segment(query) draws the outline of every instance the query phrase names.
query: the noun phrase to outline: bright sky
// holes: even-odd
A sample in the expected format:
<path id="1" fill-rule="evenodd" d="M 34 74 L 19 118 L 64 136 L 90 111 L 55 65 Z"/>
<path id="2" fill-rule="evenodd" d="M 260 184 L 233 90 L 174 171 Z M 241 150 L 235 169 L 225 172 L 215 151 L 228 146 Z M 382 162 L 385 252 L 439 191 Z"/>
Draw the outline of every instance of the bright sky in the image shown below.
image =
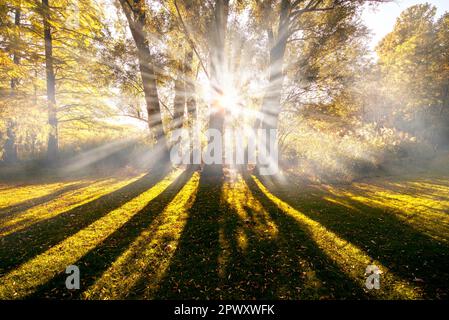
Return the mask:
<path id="1" fill-rule="evenodd" d="M 373 35 L 370 47 L 372 50 L 382 38 L 392 30 L 396 20 L 400 13 L 409 7 L 416 4 L 429 3 L 437 7 L 437 17 L 441 16 L 445 11 L 449 11 L 449 0 L 395 0 L 392 2 L 378 5 L 376 9 L 370 8 L 366 8 L 363 14 L 363 19 L 368 27 L 372 30 Z"/>

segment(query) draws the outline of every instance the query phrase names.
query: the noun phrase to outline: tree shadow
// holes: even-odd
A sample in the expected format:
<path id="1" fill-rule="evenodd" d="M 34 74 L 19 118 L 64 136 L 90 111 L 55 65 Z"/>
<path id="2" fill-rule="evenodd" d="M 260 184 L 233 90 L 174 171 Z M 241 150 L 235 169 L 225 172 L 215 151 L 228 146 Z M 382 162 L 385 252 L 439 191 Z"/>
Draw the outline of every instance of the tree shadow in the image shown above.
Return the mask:
<path id="1" fill-rule="evenodd" d="M 94 200 L 69 210 L 51 218 L 40 221 L 26 228 L 0 238 L 0 274 L 9 272 L 21 264 L 44 252 L 56 244 L 79 231 L 98 219 L 104 216 L 109 212 L 121 206 L 135 197 L 153 186 L 165 176 L 168 172 L 168 168 L 154 173 L 150 173 L 127 185 L 121 188 Z"/>
<path id="2" fill-rule="evenodd" d="M 278 229 L 278 235 L 274 237 L 264 237 L 256 233 L 254 224 L 257 213 L 247 205 L 242 205 L 249 219 L 243 220 L 235 210 L 222 200 L 222 182 L 206 181 L 202 178 L 195 203 L 190 211 L 190 215 L 179 244 L 167 272 L 161 282 L 156 299 L 279 299 L 363 297 L 365 294 L 359 284 L 348 278 L 342 270 L 318 248 L 305 231 L 299 227 L 295 220 L 279 212 L 272 203 L 259 192 L 254 195 L 259 199 Z M 247 240 L 245 249 L 238 242 L 239 231 L 243 230 L 244 236 Z M 299 262 L 303 262 L 313 269 L 312 277 Z"/>
<path id="3" fill-rule="evenodd" d="M 160 283 L 159 288 L 155 295 L 155 299 L 206 299 L 211 297 L 218 283 L 218 278 L 219 234 L 219 218 L 222 211 L 221 205 L 221 191 L 223 180 L 218 176 L 212 176 L 201 174 L 196 199 L 189 211 L 188 219 L 182 233 L 170 264 L 165 274 Z M 136 285 L 136 289 L 144 284 L 140 283 Z"/>
<path id="4" fill-rule="evenodd" d="M 277 234 L 272 240 L 265 240 L 259 237 L 253 237 L 246 251 L 248 256 L 235 255 L 232 270 L 237 265 L 242 265 L 249 272 L 255 268 L 252 264 L 244 266 L 244 261 L 257 261 L 263 272 L 262 275 L 251 275 L 255 283 L 259 282 L 259 286 L 270 284 L 265 292 L 260 290 L 253 291 L 253 297 L 259 299 L 338 299 L 365 298 L 369 297 L 360 284 L 350 277 L 330 258 L 321 250 L 301 224 L 293 218 L 283 213 L 259 188 L 250 177 L 244 176 L 245 181 L 252 194 L 262 205 L 277 228 Z M 241 272 L 242 277 L 239 283 L 245 281 L 244 272 Z M 260 283 L 262 278 L 264 282 Z"/>
<path id="5" fill-rule="evenodd" d="M 62 195 L 67 192 L 77 190 L 82 188 L 88 185 L 88 183 L 75 183 L 77 184 L 70 185 L 59 189 L 52 193 L 39 197 L 26 200 L 12 206 L 0 209 L 0 213 L 1 219 L 8 218 L 18 213 L 22 212 L 31 208 L 51 201 Z"/>
<path id="6" fill-rule="evenodd" d="M 347 197 L 340 197 L 345 202 L 341 204 L 329 200 L 327 197 L 334 196 L 329 193 L 318 192 L 305 198 L 301 197 L 293 198 L 293 194 L 282 188 L 267 184 L 271 192 L 294 208 L 354 245 L 369 253 L 372 258 L 380 262 L 394 274 L 413 283 L 423 291 L 426 298 L 447 298 L 449 293 L 449 246 L 433 238 L 406 224 L 392 213 L 380 208 L 367 205 Z"/>
<path id="7" fill-rule="evenodd" d="M 65 288 L 65 280 L 67 276 L 64 271 L 56 275 L 49 281 L 39 286 L 33 294 L 27 297 L 32 299 L 41 298 L 64 299 L 79 299 L 82 295 L 110 266 L 133 242 L 155 219 L 173 199 L 192 175 L 193 171 L 185 171 L 173 181 L 170 186 L 152 200 L 141 210 L 122 226 L 115 231 L 92 250 L 87 253 L 73 264 L 80 268 L 81 273 L 80 286 L 81 290 L 70 291 Z"/>

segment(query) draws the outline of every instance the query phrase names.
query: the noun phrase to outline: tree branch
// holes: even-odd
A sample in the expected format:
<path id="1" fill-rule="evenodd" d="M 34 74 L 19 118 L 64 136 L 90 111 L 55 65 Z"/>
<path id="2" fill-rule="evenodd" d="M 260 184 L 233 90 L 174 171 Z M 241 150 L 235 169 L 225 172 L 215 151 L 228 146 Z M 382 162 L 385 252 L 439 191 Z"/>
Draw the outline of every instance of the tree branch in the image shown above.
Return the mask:
<path id="1" fill-rule="evenodd" d="M 179 9 L 177 2 L 177 0 L 175 0 L 174 3 L 177 14 L 185 34 L 189 43 L 189 44 L 197 57 L 203 70 L 205 73 L 208 79 L 210 79 L 209 75 L 199 54 L 187 28 L 181 15 Z"/>

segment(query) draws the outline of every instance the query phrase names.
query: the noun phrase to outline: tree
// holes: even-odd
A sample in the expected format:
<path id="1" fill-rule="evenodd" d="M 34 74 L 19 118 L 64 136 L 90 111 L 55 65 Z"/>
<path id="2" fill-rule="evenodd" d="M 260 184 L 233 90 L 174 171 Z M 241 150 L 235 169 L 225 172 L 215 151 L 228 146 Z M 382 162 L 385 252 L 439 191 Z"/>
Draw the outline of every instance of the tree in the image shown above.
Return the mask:
<path id="1" fill-rule="evenodd" d="M 209 47 L 210 81 L 212 88 L 213 101 L 211 107 L 209 119 L 209 129 L 217 130 L 220 134 L 220 137 L 223 137 L 224 128 L 225 108 L 219 102 L 220 97 L 223 93 L 223 75 L 227 72 L 225 60 L 225 45 L 227 29 L 227 23 L 229 11 L 229 0 L 217 0 L 215 3 L 213 19 L 211 23 L 209 38 Z M 205 171 L 206 174 L 217 175 L 222 175 L 222 165 L 214 163 L 206 166 Z M 208 143 L 212 143 L 211 138 Z M 223 139 L 220 144 L 223 145 Z"/>
<path id="2" fill-rule="evenodd" d="M 7 163 L 14 163 L 18 161 L 17 151 L 15 127 L 15 122 L 13 119 L 9 119 L 7 123 L 6 134 L 6 141 L 4 145 L 4 149 L 3 160 Z M 14 27 L 12 43 L 13 44 L 12 53 L 13 58 L 12 59 L 14 65 L 19 67 L 20 61 L 20 55 L 19 51 L 17 47 L 20 46 L 20 38 L 21 16 L 21 4 L 19 0 L 15 5 L 14 12 Z M 10 95 L 12 100 L 17 93 L 17 87 L 19 83 L 19 78 L 15 75 L 13 75 L 10 81 L 11 91 Z"/>
<path id="3" fill-rule="evenodd" d="M 9 121 L 15 123 L 15 130 L 2 129 L 4 133 L 14 132 L 19 155 L 40 152 L 45 146 L 47 159 L 54 160 L 64 142 L 59 139 L 61 133 L 67 137 L 67 132 L 73 132 L 73 127 L 84 126 L 88 123 L 101 122 L 100 118 L 110 113 L 110 107 L 103 101 L 108 90 L 106 81 L 100 82 L 100 75 L 110 67 L 97 59 L 104 33 L 109 29 L 101 22 L 102 14 L 99 7 L 89 0 L 82 0 L 74 2 L 65 0 L 56 0 L 42 3 L 34 1 L 20 0 L 21 12 L 20 27 L 15 27 L 11 22 L 17 1 L 5 4 L 1 3 L 0 10 L 6 14 L 0 30 L 0 45 L 2 49 L 2 74 L 7 75 L 13 82 L 15 89 L 13 95 L 2 96 L 1 102 L 4 107 L 5 119 L 2 123 L 1 128 Z M 48 100 L 40 97 L 47 97 L 47 89 L 50 89 L 50 100 L 58 101 L 50 110 Z M 48 79 L 46 71 L 46 59 L 53 68 Z M 45 35 L 51 36 L 51 56 L 48 45 L 50 41 L 45 41 Z M 20 65 L 14 64 L 15 56 L 20 57 Z M 0 81 L 1 91 L 6 87 L 6 83 Z M 42 116 L 45 111 L 47 115 L 45 122 Z M 9 138 L 7 145 L 12 145 Z M 20 34 L 19 40 L 15 35 Z"/>
<path id="4" fill-rule="evenodd" d="M 265 17 L 263 24 L 266 30 L 268 40 L 269 54 L 268 72 L 269 76 L 267 88 L 262 102 L 261 111 L 263 118 L 256 121 L 254 128 L 277 129 L 279 117 L 284 79 L 284 61 L 289 42 L 310 40 L 314 47 L 314 52 L 319 52 L 323 40 L 333 34 L 342 34 L 341 22 L 347 20 L 362 3 L 371 1 L 319 0 L 282 0 L 280 1 L 257 1 L 256 11 L 264 12 L 260 15 Z M 382 2 L 382 0 L 375 1 L 371 2 Z M 267 148 L 269 146 L 261 146 Z"/>
<path id="5" fill-rule="evenodd" d="M 379 44 L 377 48 L 380 69 L 384 91 L 384 99 L 389 101 L 390 107 L 386 117 L 397 126 L 402 129 L 439 144 L 447 140 L 442 136 L 447 135 L 447 107 L 448 103 L 447 96 L 447 64 L 448 34 L 446 29 L 447 25 L 447 13 L 436 22 L 436 8 L 428 4 L 411 6 L 403 12 L 398 19 L 392 32 L 387 35 Z"/>
<path id="6" fill-rule="evenodd" d="M 52 34 L 50 20 L 50 9 L 48 0 L 42 0 L 42 9 L 43 27 L 44 34 L 43 34 L 45 46 L 45 61 L 46 79 L 47 93 L 48 115 L 48 121 L 50 128 L 48 139 L 48 160 L 56 160 L 58 153 L 58 123 L 56 107 L 56 84 L 53 60 L 53 47 Z"/>
<path id="7" fill-rule="evenodd" d="M 153 133 L 156 140 L 156 149 L 161 155 L 162 159 L 167 160 L 169 153 L 162 121 L 161 108 L 157 86 L 157 78 L 152 57 L 149 48 L 148 38 L 146 29 L 147 9 L 144 0 L 135 0 L 131 2 L 127 0 L 120 0 L 121 6 L 126 16 L 130 30 L 136 46 L 140 73 L 144 92 L 148 118 L 148 124 Z"/>

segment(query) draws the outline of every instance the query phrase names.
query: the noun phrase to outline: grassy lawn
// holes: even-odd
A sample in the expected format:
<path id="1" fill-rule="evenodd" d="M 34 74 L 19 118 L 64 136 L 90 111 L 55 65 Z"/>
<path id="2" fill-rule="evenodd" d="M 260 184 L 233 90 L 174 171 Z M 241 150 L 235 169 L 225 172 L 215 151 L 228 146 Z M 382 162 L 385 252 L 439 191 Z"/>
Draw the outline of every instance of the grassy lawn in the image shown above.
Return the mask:
<path id="1" fill-rule="evenodd" d="M 376 178 L 347 185 L 308 185 L 295 183 L 293 179 L 270 181 L 257 176 L 236 174 L 222 180 L 187 171 L 177 170 L 167 173 L 153 173 L 130 176 L 23 184 L 0 183 L 0 298 L 17 299 L 30 298 L 97 299 L 177 299 L 181 298 L 240 299 L 448 299 L 449 293 L 449 176 L 421 176 Z M 81 270 L 81 290 L 68 291 L 65 287 L 65 268 L 73 263 Z M 375 265 L 382 271 L 379 290 L 367 290 L 365 284 L 367 265 Z"/>

